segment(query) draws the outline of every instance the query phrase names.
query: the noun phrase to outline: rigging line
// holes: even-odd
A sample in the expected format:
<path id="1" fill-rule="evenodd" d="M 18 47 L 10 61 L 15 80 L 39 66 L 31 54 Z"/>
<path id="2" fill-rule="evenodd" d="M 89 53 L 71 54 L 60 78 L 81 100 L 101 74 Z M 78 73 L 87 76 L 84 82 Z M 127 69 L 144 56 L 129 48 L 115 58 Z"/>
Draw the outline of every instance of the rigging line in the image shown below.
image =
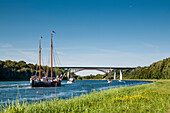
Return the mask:
<path id="1" fill-rule="evenodd" d="M 41 53 L 42 59 L 42 65 L 44 65 L 44 61 L 43 56 Z"/>
<path id="2" fill-rule="evenodd" d="M 36 71 L 35 76 L 37 76 L 38 64 L 37 62 L 36 67 Z M 37 61 L 38 63 L 38 58 Z"/>
<path id="3" fill-rule="evenodd" d="M 48 76 L 49 71 L 50 59 L 50 52 L 49 50 L 48 59 L 47 67 L 47 71 L 45 75 L 47 78 Z"/>
<path id="4" fill-rule="evenodd" d="M 43 56 L 41 53 L 42 59 L 42 64 L 41 69 L 43 65 L 44 67 L 44 63 Z M 43 69 L 45 73 L 45 68 L 43 67 L 42 73 L 43 71 Z"/>
<path id="5" fill-rule="evenodd" d="M 54 61 L 55 69 L 57 66 L 56 67 L 55 55 L 54 57 Z M 54 71 L 55 76 L 57 77 L 57 72 Z"/>
<path id="6" fill-rule="evenodd" d="M 58 68 L 60 66 L 59 61 L 56 57 L 55 55 L 54 57 L 55 59 L 54 60 L 56 64 L 55 65 L 57 64 Z M 55 53 L 56 53 L 56 52 L 55 51 Z"/>
<path id="7" fill-rule="evenodd" d="M 57 60 L 58 64 L 57 62 L 59 68 L 59 62 L 61 66 L 60 60 L 58 56 L 58 54 L 57 57 L 58 59 Z M 54 61 L 56 65 L 56 57 L 54 55 Z M 57 53 L 55 48 L 54 51 L 55 52 L 57 55 Z M 58 71 L 56 74 L 56 78 L 58 73 Z M 58 76 L 60 76 L 59 74 Z"/>
<path id="8" fill-rule="evenodd" d="M 59 58 L 59 56 L 55 48 L 54 50 L 55 52 L 57 57 L 58 63 L 61 67 L 61 62 Z"/>
<path id="9" fill-rule="evenodd" d="M 57 56 L 60 66 L 62 65 L 61 61 L 57 52 L 56 51 L 57 55 Z"/>
<path id="10" fill-rule="evenodd" d="M 60 66 L 61 66 L 61 62 L 58 55 L 57 54 L 57 58 Z"/>
<path id="11" fill-rule="evenodd" d="M 54 55 L 55 51 L 54 44 L 53 45 L 53 52 L 52 50 L 53 55 L 54 59 L 53 57 L 54 61 L 54 65 L 56 68 L 56 63 L 55 59 L 56 61 L 55 54 Z M 52 39 L 55 40 L 55 39 L 56 38 Z M 54 42 L 55 42 L 55 41 L 54 40 Z"/>
<path id="12" fill-rule="evenodd" d="M 54 54 L 54 62 L 56 66 L 56 60 L 55 62 L 56 58 Z M 55 51 L 54 49 L 54 53 L 57 53 Z M 57 62 L 57 64 L 58 64 L 58 63 Z"/>
<path id="13" fill-rule="evenodd" d="M 34 63 L 32 68 L 31 66 L 31 76 L 35 75 L 34 74 L 35 69 L 34 68 L 35 64 Z"/>
<path id="14" fill-rule="evenodd" d="M 53 53 L 54 65 L 56 67 L 56 61 L 55 61 L 56 59 L 55 59 L 55 55 Z M 54 52 L 53 52 L 54 53 Z"/>
<path id="15" fill-rule="evenodd" d="M 54 64 L 55 67 L 60 67 L 56 65 L 56 58 L 54 54 L 53 54 Z M 58 74 L 56 70 L 56 72 L 54 71 L 55 76 L 57 77 L 57 73 Z M 55 50 L 53 48 L 53 53 L 54 53 Z"/>
<path id="16" fill-rule="evenodd" d="M 53 56 L 53 59 L 54 59 L 54 67 L 56 67 L 56 62 L 55 62 L 55 55 L 53 54 L 54 56 Z M 56 75 L 55 71 L 54 71 L 54 75 Z M 53 52 L 54 53 L 54 52 Z"/>
<path id="17" fill-rule="evenodd" d="M 56 64 L 56 59 L 54 54 L 54 63 L 55 67 L 57 67 Z M 58 75 L 57 76 L 58 72 L 57 73 L 58 70 L 55 72 L 56 78 Z M 59 67 L 59 66 L 58 65 L 58 67 Z"/>

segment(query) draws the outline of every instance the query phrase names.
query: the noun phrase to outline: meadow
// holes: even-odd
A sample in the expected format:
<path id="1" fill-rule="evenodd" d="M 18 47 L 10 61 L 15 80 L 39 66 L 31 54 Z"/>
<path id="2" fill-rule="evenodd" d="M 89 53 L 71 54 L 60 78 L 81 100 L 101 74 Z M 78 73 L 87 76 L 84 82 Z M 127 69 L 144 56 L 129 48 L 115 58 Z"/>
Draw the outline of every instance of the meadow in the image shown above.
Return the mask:
<path id="1" fill-rule="evenodd" d="M 81 95 L 81 96 L 68 99 L 64 100 L 61 99 L 59 100 L 56 98 L 52 100 L 36 102 L 29 104 L 26 102 L 22 103 L 22 104 L 18 102 L 14 105 L 14 103 L 9 104 L 11 105 L 1 106 L 1 109 L 0 107 L 2 113 L 55 113 L 59 113 L 61 112 L 66 113 L 71 112 L 73 113 L 78 112 L 82 112 L 89 113 L 94 112 L 107 113 L 105 112 L 120 113 L 124 112 L 131 113 L 145 112 L 160 113 L 166 113 L 170 112 L 170 80 L 156 80 L 158 81 L 152 83 L 135 86 L 123 87 L 100 91 L 101 92 L 94 91 L 89 94 Z M 2 111 L 2 107 L 4 108 Z"/>

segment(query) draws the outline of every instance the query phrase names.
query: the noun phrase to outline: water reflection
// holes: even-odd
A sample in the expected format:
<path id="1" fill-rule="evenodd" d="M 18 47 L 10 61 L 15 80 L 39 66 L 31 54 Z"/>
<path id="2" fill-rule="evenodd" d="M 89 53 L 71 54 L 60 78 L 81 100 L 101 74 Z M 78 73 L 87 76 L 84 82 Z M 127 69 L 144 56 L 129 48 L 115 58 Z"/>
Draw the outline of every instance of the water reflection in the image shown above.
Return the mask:
<path id="1" fill-rule="evenodd" d="M 16 81 L 4 82 L 0 82 L 0 100 L 1 100 L 0 104 L 6 103 L 9 99 L 9 102 L 14 101 L 15 103 L 17 97 L 19 101 L 23 101 L 26 100 L 29 102 L 40 100 L 42 100 L 51 99 L 56 97 L 66 99 L 64 98 L 69 98 L 73 96 L 77 96 L 91 92 L 92 90 L 96 90 L 98 91 L 116 87 L 124 86 L 137 85 L 142 84 L 149 83 L 151 82 L 145 81 L 121 81 L 123 82 L 115 81 L 111 81 L 113 82 L 108 84 L 106 80 L 83 80 L 81 81 L 76 81 L 76 83 L 74 84 L 69 84 L 65 83 L 68 81 L 62 81 L 61 87 L 46 87 L 34 88 L 30 87 L 29 81 Z"/>

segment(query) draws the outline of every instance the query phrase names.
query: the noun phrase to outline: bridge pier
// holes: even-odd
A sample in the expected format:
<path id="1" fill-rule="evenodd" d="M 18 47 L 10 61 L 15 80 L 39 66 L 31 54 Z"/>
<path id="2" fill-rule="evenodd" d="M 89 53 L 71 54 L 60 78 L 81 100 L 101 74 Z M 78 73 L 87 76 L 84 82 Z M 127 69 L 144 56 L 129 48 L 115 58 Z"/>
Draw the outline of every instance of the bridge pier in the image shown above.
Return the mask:
<path id="1" fill-rule="evenodd" d="M 116 69 L 114 69 L 114 80 L 116 80 Z"/>
<path id="2" fill-rule="evenodd" d="M 122 80 L 122 73 L 120 69 L 120 80 Z"/>
<path id="3" fill-rule="evenodd" d="M 70 70 L 71 69 L 67 68 L 67 77 L 69 80 L 70 76 Z"/>

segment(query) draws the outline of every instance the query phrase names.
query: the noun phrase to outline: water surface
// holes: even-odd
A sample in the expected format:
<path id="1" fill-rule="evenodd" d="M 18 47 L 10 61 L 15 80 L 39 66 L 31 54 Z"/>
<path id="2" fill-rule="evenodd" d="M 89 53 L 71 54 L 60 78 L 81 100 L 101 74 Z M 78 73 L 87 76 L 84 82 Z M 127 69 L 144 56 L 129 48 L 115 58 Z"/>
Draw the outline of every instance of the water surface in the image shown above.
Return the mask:
<path id="1" fill-rule="evenodd" d="M 79 95 L 88 93 L 94 90 L 100 91 L 101 90 L 123 86 L 139 85 L 141 84 L 152 83 L 148 81 L 121 81 L 123 82 L 116 81 L 112 81 L 112 83 L 107 83 L 107 81 L 105 80 L 82 80 L 80 81 L 75 81 L 77 82 L 73 84 L 69 84 L 65 83 L 68 81 L 62 81 L 61 86 L 62 87 L 46 87 L 34 88 L 30 87 L 29 81 L 14 81 L 4 82 L 0 82 L 0 100 L 1 100 L 0 104 L 4 104 L 5 103 L 14 101 L 15 102 L 17 98 L 19 101 L 23 101 L 26 100 L 29 102 L 41 100 L 51 99 L 56 97 L 66 99 L 64 98 L 69 98 L 73 96 L 79 96 Z"/>

